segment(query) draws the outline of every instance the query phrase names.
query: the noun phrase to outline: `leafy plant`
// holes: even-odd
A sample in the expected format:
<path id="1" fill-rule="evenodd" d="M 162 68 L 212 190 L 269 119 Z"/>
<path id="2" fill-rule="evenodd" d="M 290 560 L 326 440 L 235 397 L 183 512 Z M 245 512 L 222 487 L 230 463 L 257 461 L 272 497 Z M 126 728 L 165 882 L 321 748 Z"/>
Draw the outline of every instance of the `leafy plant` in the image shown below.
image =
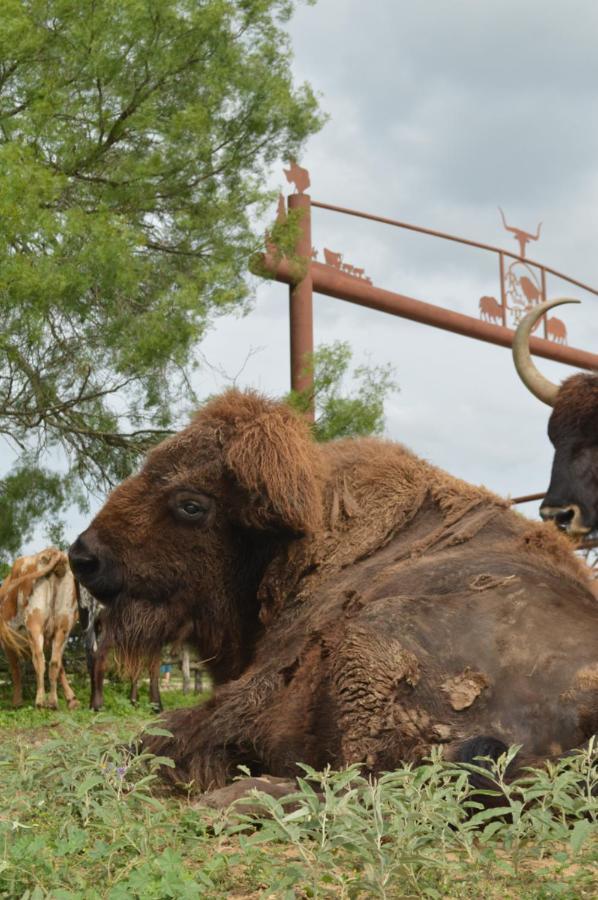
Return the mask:
<path id="1" fill-rule="evenodd" d="M 303 141 L 322 124 L 311 87 L 293 85 L 288 38 L 283 26 L 294 8 L 290 0 L 4 0 L 0 22 L 0 400 L 0 432 L 21 454 L 20 466 L 7 477 L 4 508 L 12 523 L 0 533 L 0 549 L 9 555 L 36 517 L 52 519 L 62 501 L 85 503 L 86 490 L 104 489 L 128 474 L 142 452 L 177 423 L 182 395 L 193 401 L 188 379 L 194 349 L 215 314 L 246 305 L 251 294 L 246 276 L 248 259 L 263 241 L 257 224 L 270 196 L 262 186 L 271 163 L 297 153 Z M 29 477 L 37 505 L 22 499 L 22 479 Z M 68 471 L 48 472 L 59 456 Z"/>
<path id="2" fill-rule="evenodd" d="M 318 441 L 327 441 L 335 438 L 379 434 L 384 430 L 384 402 L 388 395 L 398 389 L 391 364 L 372 366 L 362 365 L 353 370 L 351 387 L 346 388 L 344 383 L 348 376 L 352 358 L 352 351 L 348 342 L 337 341 L 330 345 L 323 345 L 316 350 L 308 364 L 313 376 L 313 389 L 302 392 L 291 392 L 287 399 L 290 405 L 301 412 L 306 412 L 315 400 L 316 410 L 314 434 Z"/>
<path id="3" fill-rule="evenodd" d="M 598 775 L 595 745 L 543 768 L 527 770 L 511 782 L 505 773 L 514 749 L 496 764 L 461 766 L 445 762 L 438 753 L 419 767 L 406 765 L 373 781 L 355 766 L 340 772 L 318 772 L 304 765 L 294 793 L 280 800 L 254 791 L 252 815 L 235 806 L 224 812 L 209 811 L 191 795 L 165 793 L 156 768 L 169 762 L 146 755 L 136 743 L 141 727 L 160 728 L 123 704 L 107 714 L 3 710 L 1 714 L 0 771 L 0 896 L 95 900 L 190 898 L 264 897 L 285 900 L 300 898 L 459 898 L 480 899 L 594 898 L 596 891 L 596 867 L 598 860 Z M 479 789 L 469 781 L 470 772 L 482 773 L 499 806 L 483 809 Z"/>
<path id="4" fill-rule="evenodd" d="M 459 766 L 443 763 L 439 755 L 420 767 L 405 766 L 376 780 L 363 777 L 356 766 L 344 772 L 319 772 L 302 765 L 306 777 L 298 779 L 298 791 L 280 800 L 254 790 L 252 798 L 264 811 L 249 815 L 232 811 L 226 827 L 237 835 L 246 854 L 261 849 L 264 865 L 270 871 L 268 889 L 275 896 L 293 897 L 298 888 L 311 897 L 456 897 L 505 896 L 505 879 L 516 879 L 522 897 L 529 882 L 530 896 L 563 896 L 569 866 L 576 865 L 570 880 L 580 892 L 595 879 L 591 870 L 598 854 L 598 775 L 593 741 L 587 749 L 542 769 L 530 770 L 510 783 L 505 773 L 517 747 L 496 763 L 486 760 L 489 770 L 478 765 Z M 488 793 L 501 804 L 484 809 L 479 790 L 470 785 L 468 770 L 483 775 L 489 783 Z M 293 850 L 273 865 L 272 848 L 283 845 Z M 538 894 L 536 878 L 541 874 L 546 893 Z M 501 886 L 493 893 L 496 880 Z"/>

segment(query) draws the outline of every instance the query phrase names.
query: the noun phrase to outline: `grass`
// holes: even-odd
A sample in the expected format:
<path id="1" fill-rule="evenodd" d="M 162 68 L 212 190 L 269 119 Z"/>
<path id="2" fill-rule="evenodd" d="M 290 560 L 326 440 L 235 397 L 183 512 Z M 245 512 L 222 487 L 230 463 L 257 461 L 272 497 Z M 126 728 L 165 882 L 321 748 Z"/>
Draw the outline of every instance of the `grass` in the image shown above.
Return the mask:
<path id="1" fill-rule="evenodd" d="M 405 767 L 372 783 L 355 771 L 317 773 L 305 768 L 292 804 L 261 795 L 259 814 L 219 813 L 197 806 L 195 798 L 165 793 L 155 771 L 161 760 L 131 753 L 128 746 L 145 722 L 150 729 L 159 727 L 150 711 L 146 691 L 142 691 L 139 709 L 132 710 L 121 686 L 106 686 L 106 713 L 8 709 L 8 691 L 0 693 L 0 896 L 28 900 L 79 898 L 83 900 L 162 900 L 166 898 L 371 898 L 585 898 L 598 893 L 598 773 L 593 749 L 507 786 L 504 781 L 504 763 L 495 767 L 493 778 L 504 794 L 501 808 L 483 811 L 473 795 L 466 772 L 436 759 L 416 769 Z M 168 708 L 190 702 L 177 690 L 163 694 Z"/>

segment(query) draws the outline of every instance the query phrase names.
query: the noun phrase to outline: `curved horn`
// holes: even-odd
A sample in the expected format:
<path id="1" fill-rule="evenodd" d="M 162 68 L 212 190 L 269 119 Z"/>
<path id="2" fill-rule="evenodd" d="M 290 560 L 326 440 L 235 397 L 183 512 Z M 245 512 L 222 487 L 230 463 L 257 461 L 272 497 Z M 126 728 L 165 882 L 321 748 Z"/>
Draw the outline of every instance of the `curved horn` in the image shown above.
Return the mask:
<path id="1" fill-rule="evenodd" d="M 512 344 L 513 359 L 518 375 L 531 393 L 543 402 L 552 407 L 555 403 L 559 388 L 539 372 L 532 361 L 529 346 L 529 339 L 532 329 L 541 316 L 549 310 L 562 304 L 575 303 L 581 303 L 578 299 L 560 298 L 540 304 L 527 314 L 519 324 L 515 333 Z"/>

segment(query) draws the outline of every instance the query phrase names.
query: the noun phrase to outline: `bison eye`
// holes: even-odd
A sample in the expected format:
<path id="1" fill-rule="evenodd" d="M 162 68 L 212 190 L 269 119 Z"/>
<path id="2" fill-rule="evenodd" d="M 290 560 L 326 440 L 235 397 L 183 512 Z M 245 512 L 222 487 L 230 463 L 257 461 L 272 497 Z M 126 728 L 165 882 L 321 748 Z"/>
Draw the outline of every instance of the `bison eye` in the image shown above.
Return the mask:
<path id="1" fill-rule="evenodd" d="M 195 501 L 187 500 L 179 505 L 179 511 L 183 513 L 186 516 L 193 518 L 203 515 L 207 512 L 207 509 Z"/>
<path id="2" fill-rule="evenodd" d="M 203 494 L 191 493 L 185 491 L 181 491 L 176 493 L 169 499 L 169 504 L 176 517 L 182 521 L 191 523 L 204 524 L 213 506 L 213 499 Z"/>

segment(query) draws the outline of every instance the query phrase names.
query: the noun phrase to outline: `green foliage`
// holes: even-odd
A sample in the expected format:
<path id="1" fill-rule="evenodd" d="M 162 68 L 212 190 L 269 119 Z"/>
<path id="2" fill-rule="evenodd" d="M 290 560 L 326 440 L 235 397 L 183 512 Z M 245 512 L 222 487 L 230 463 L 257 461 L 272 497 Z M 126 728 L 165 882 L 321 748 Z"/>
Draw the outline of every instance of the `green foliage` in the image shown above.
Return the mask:
<path id="1" fill-rule="evenodd" d="M 283 27 L 295 4 L 289 0 L 48 0 L 4 0 L 0 26 L 0 432 L 26 455 L 34 479 L 42 472 L 44 455 L 61 448 L 71 468 L 63 478 L 64 499 L 73 500 L 81 480 L 92 490 L 123 479 L 135 465 L 140 452 L 175 425 L 182 395 L 192 402 L 187 376 L 193 350 L 213 316 L 248 301 L 247 262 L 261 242 L 254 226 L 270 197 L 263 189 L 265 172 L 274 161 L 296 155 L 304 139 L 322 123 L 311 87 L 292 85 L 289 41 Z"/>
<path id="2" fill-rule="evenodd" d="M 61 480 L 59 476 L 35 466 L 26 467 L 22 465 L 0 480 L 0 555 L 5 555 L 11 561 L 17 554 L 22 542 L 29 539 L 32 533 L 34 524 L 41 516 L 49 520 L 58 514 L 64 499 Z M 50 535 L 55 539 L 59 536 L 54 532 Z"/>
<path id="3" fill-rule="evenodd" d="M 324 441 L 342 437 L 359 436 L 383 433 L 384 425 L 384 402 L 389 393 L 398 390 L 392 365 L 360 366 L 355 369 L 352 378 L 354 383 L 348 396 L 344 392 L 344 380 L 348 375 L 353 353 L 347 342 L 338 341 L 330 345 L 323 345 L 314 352 L 310 367 L 313 373 L 314 391 L 298 393 L 293 391 L 286 400 L 297 410 L 304 412 L 308 410 L 315 395 L 316 411 L 314 433 L 317 440 Z"/>
<path id="4" fill-rule="evenodd" d="M 72 661 L 67 661 L 66 666 L 71 684 L 81 706 L 77 710 L 69 711 L 59 690 L 59 712 L 35 707 L 35 679 L 32 667 L 28 666 L 25 671 L 24 688 L 24 705 L 16 710 L 12 708 L 12 691 L 7 666 L 2 666 L 0 693 L 0 729 L 7 729 L 8 734 L 19 728 L 36 729 L 69 726 L 74 723 L 84 728 L 96 722 L 100 725 L 105 721 L 120 723 L 127 728 L 141 727 L 153 712 L 149 697 L 149 684 L 142 680 L 139 685 L 138 705 L 134 708 L 129 700 L 130 682 L 127 678 L 120 679 L 106 678 L 104 693 L 104 710 L 100 713 L 93 713 L 88 709 L 90 686 L 88 678 L 81 675 L 73 675 Z M 180 689 L 170 689 L 161 693 L 165 710 L 180 708 L 205 700 L 208 695 L 191 693 L 186 695 Z"/>
<path id="5" fill-rule="evenodd" d="M 167 761 L 130 753 L 142 720 L 80 711 L 76 714 L 46 712 L 46 724 L 25 730 L 21 714 L 4 713 L 0 763 L 0 896 L 123 900 L 127 898 L 217 898 L 261 896 L 283 900 L 306 898 L 479 898 L 594 898 L 598 857 L 598 778 L 594 746 L 544 769 L 528 771 L 511 784 L 504 779 L 508 757 L 482 771 L 503 798 L 495 809 L 483 809 L 467 778 L 467 769 L 433 758 L 420 767 L 404 766 L 374 782 L 360 775 L 357 766 L 342 772 L 316 772 L 305 766 L 295 793 L 282 801 L 253 791 L 253 815 L 234 808 L 220 814 L 160 789 L 156 768 Z"/>
<path id="6" fill-rule="evenodd" d="M 275 266 L 284 258 L 289 262 L 293 276 L 297 282 L 305 276 L 307 261 L 296 254 L 296 246 L 301 233 L 301 220 L 305 213 L 304 209 L 298 208 L 287 211 L 272 224 L 266 235 L 266 245 Z M 267 279 L 274 279 L 273 269 L 266 265 L 263 254 L 254 254 L 250 261 L 250 268 L 254 275 Z"/>
<path id="7" fill-rule="evenodd" d="M 360 775 L 358 765 L 344 772 L 317 772 L 304 765 L 305 777 L 298 780 L 298 791 L 280 800 L 253 790 L 252 797 L 258 811 L 250 815 L 231 810 L 226 827 L 238 835 L 246 856 L 258 853 L 260 878 L 266 885 L 267 896 L 286 897 L 331 897 L 389 898 L 394 897 L 593 897 L 597 880 L 594 867 L 598 857 L 598 775 L 593 741 L 587 749 L 544 769 L 530 770 L 513 782 L 506 780 L 506 768 L 518 748 L 513 748 L 497 763 L 487 760 L 490 771 L 477 765 L 461 766 L 444 763 L 438 755 L 420 767 L 405 766 L 374 781 Z M 480 794 L 469 783 L 467 770 L 479 772 L 490 782 L 486 794 L 495 797 L 495 808 L 483 808 Z M 286 848 L 281 859 L 275 848 Z"/>

